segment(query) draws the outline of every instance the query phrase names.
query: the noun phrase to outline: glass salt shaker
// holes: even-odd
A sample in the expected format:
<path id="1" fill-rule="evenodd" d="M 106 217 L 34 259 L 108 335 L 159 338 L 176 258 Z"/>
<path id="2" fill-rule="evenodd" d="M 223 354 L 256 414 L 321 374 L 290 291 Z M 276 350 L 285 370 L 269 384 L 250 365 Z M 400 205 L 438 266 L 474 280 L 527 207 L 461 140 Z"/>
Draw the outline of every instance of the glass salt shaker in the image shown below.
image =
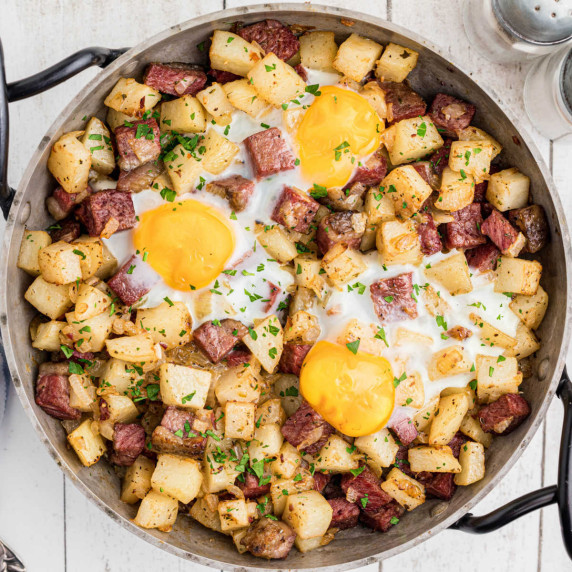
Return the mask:
<path id="1" fill-rule="evenodd" d="M 490 61 L 498 63 L 513 63 L 532 59 L 548 54 L 561 47 L 572 39 L 572 0 L 463 0 L 463 21 L 466 34 L 472 46 Z"/>
<path id="2" fill-rule="evenodd" d="M 526 111 L 532 123 L 537 130 L 547 137 L 554 140 L 572 133 L 572 47 L 568 46 L 556 52 L 550 56 L 536 61 L 529 71 L 525 81 L 523 97 Z"/>

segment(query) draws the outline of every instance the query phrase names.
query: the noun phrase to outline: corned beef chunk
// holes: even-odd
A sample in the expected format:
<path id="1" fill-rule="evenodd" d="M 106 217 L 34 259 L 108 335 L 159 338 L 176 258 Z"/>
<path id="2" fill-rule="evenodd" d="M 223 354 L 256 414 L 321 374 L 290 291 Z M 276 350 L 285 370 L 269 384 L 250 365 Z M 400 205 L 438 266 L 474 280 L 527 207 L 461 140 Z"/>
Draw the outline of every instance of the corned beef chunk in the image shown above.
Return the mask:
<path id="1" fill-rule="evenodd" d="M 435 96 L 429 111 L 429 115 L 437 127 L 449 136 L 455 136 L 456 132 L 469 126 L 475 113 L 476 109 L 474 105 L 446 94 L 440 93 Z"/>
<path id="2" fill-rule="evenodd" d="M 143 83 L 163 93 L 179 97 L 188 94 L 194 95 L 203 89 L 207 81 L 207 76 L 198 66 L 194 66 L 190 64 L 174 62 L 169 64 L 159 63 L 150 63 L 146 69 L 143 80 Z"/>
<path id="3" fill-rule="evenodd" d="M 424 485 L 427 494 L 445 501 L 447 501 L 451 499 L 456 489 L 456 485 L 454 483 L 454 474 L 450 473 L 428 472 L 424 471 L 415 475 L 415 478 Z"/>
<path id="4" fill-rule="evenodd" d="M 36 386 L 36 393 L 35 398 L 36 404 L 51 416 L 61 420 L 78 420 L 81 416 L 81 412 L 70 406 L 70 389 L 67 375 L 51 374 L 48 374 L 39 376 Z"/>
<path id="5" fill-rule="evenodd" d="M 244 472 L 244 482 L 237 479 L 235 483 L 243 492 L 246 499 L 254 499 L 269 493 L 270 489 L 270 483 L 263 485 L 259 485 L 259 478 L 253 474 L 248 472 Z"/>
<path id="6" fill-rule="evenodd" d="M 243 79 L 242 77 L 227 71 L 219 70 L 215 69 L 211 69 L 208 71 L 208 75 L 213 78 L 215 82 L 222 84 L 237 80 Z"/>
<path id="7" fill-rule="evenodd" d="M 279 370 L 283 373 L 290 373 L 299 376 L 301 371 L 302 364 L 305 358 L 312 346 L 307 344 L 285 343 L 279 365 Z"/>
<path id="8" fill-rule="evenodd" d="M 478 418 L 482 428 L 485 432 L 505 435 L 509 433 L 520 425 L 530 413 L 530 407 L 526 399 L 520 395 L 516 394 L 506 394 L 501 396 L 498 400 L 480 409 L 478 413 Z"/>
<path id="9" fill-rule="evenodd" d="M 386 323 L 408 319 L 415 319 L 417 316 L 417 304 L 412 295 L 413 290 L 412 273 L 404 273 L 391 278 L 381 279 L 370 286 L 370 291 L 375 311 L 379 319 L 382 323 Z"/>
<path id="10" fill-rule="evenodd" d="M 377 531 L 386 532 L 394 525 L 398 523 L 400 518 L 406 510 L 397 503 L 398 502 L 392 500 L 391 502 L 381 508 L 377 512 L 371 513 L 363 511 L 360 516 L 360 520 L 364 525 Z"/>
<path id="11" fill-rule="evenodd" d="M 481 232 L 490 238 L 495 245 L 504 253 L 508 252 L 518 240 L 518 233 L 510 223 L 496 208 L 481 225 Z M 513 255 L 514 256 L 518 255 L 523 245 L 521 245 Z"/>
<path id="12" fill-rule="evenodd" d="M 548 243 L 550 237 L 548 224 L 543 206 L 538 205 L 533 205 L 513 210 L 507 213 L 510 221 L 522 232 L 527 240 L 525 250 L 530 253 L 536 253 Z"/>
<path id="13" fill-rule="evenodd" d="M 256 42 L 263 49 L 265 53 L 273 53 L 279 58 L 285 61 L 290 59 L 299 49 L 299 42 L 297 38 L 291 31 L 291 30 L 278 21 L 270 19 L 244 27 L 238 30 L 238 34 L 248 42 Z"/>
<path id="14" fill-rule="evenodd" d="M 118 271 L 108 282 L 108 285 L 126 306 L 132 306 L 151 290 L 151 289 L 160 279 L 159 275 L 152 269 L 148 263 L 144 261 L 137 255 L 133 255 Z"/>
<path id="15" fill-rule="evenodd" d="M 275 207 L 271 219 L 290 230 L 294 230 L 303 234 L 308 233 L 311 224 L 320 206 L 320 204 L 311 197 L 292 187 L 285 186 Z"/>
<path id="16" fill-rule="evenodd" d="M 462 249 L 466 249 L 475 247 L 485 243 L 486 239 L 481 232 L 482 217 L 481 212 L 481 204 L 473 203 L 459 210 L 451 213 L 455 221 L 445 224 L 446 234 L 446 242 L 447 248 L 452 249 L 457 248 Z"/>
<path id="17" fill-rule="evenodd" d="M 153 161 L 142 165 L 130 171 L 121 171 L 118 178 L 116 190 L 120 191 L 139 192 L 146 189 L 150 189 L 154 180 L 162 171 L 162 166 L 158 161 Z"/>
<path id="18" fill-rule="evenodd" d="M 76 210 L 76 216 L 87 229 L 90 236 L 102 236 L 107 237 L 111 236 L 114 232 L 129 229 L 134 227 L 136 222 L 135 213 L 131 193 L 114 190 L 105 190 L 93 194 L 87 197 Z"/>
<path id="19" fill-rule="evenodd" d="M 315 472 L 313 476 L 314 480 L 314 489 L 323 494 L 325 488 L 331 480 L 331 475 L 319 472 Z"/>
<path id="20" fill-rule="evenodd" d="M 441 239 L 433 218 L 430 214 L 420 216 L 417 228 L 421 245 L 421 249 L 424 255 L 429 256 L 441 251 L 443 247 Z"/>
<path id="21" fill-rule="evenodd" d="M 333 499 L 329 499 L 328 501 L 333 511 L 330 527 L 342 530 L 354 527 L 357 525 L 360 513 L 360 509 L 357 505 L 342 498 L 337 498 Z"/>
<path id="22" fill-rule="evenodd" d="M 346 496 L 347 501 L 358 504 L 366 513 L 374 513 L 384 506 L 391 502 L 392 498 L 380 487 L 381 480 L 366 466 L 362 466 L 362 471 L 355 475 L 351 473 L 346 473 L 342 475 L 341 487 Z"/>
<path id="23" fill-rule="evenodd" d="M 397 122 L 409 118 L 417 117 L 425 114 L 427 106 L 423 99 L 406 84 L 388 81 L 380 83 L 380 87 L 384 91 L 387 108 L 387 119 L 389 123 Z"/>
<path id="24" fill-rule="evenodd" d="M 116 423 L 114 426 L 113 447 L 113 451 L 110 455 L 110 461 L 115 464 L 121 466 L 130 466 L 143 451 L 145 444 L 145 431 L 141 425 L 133 423 L 128 424 Z"/>
<path id="25" fill-rule="evenodd" d="M 287 557 L 294 543 L 296 535 L 292 529 L 285 523 L 279 520 L 273 520 L 266 518 L 261 518 L 250 525 L 246 533 L 240 542 L 246 549 L 249 552 L 254 556 L 268 559 L 283 559 Z"/>
<path id="26" fill-rule="evenodd" d="M 226 357 L 231 351 L 240 341 L 242 337 L 248 333 L 248 329 L 239 321 L 231 319 L 225 319 L 216 324 L 211 321 L 205 322 L 194 331 L 193 336 L 195 342 L 201 350 L 213 363 L 217 363 Z"/>
<path id="27" fill-rule="evenodd" d="M 310 454 L 316 454 L 326 442 L 329 436 L 334 432 L 334 428 L 328 423 L 315 411 L 311 407 L 306 401 L 303 401 L 297 411 L 287 419 L 281 430 L 284 437 L 291 445 Z"/>
<path id="28" fill-rule="evenodd" d="M 70 215 L 77 205 L 81 203 L 87 196 L 93 192 L 89 185 L 85 190 L 78 193 L 68 193 L 61 187 L 56 188 L 51 197 L 46 198 L 46 206 L 52 217 L 57 221 L 63 220 Z"/>
<path id="29" fill-rule="evenodd" d="M 80 223 L 70 218 L 68 218 L 51 227 L 50 234 L 53 242 L 63 241 L 67 242 L 71 242 L 79 238 L 81 231 L 81 227 Z"/>
<path id="30" fill-rule="evenodd" d="M 247 206 L 250 199 L 254 191 L 254 182 L 239 175 L 232 175 L 221 179 L 219 179 L 207 185 L 207 190 L 221 196 L 224 196 L 229 202 L 232 209 L 237 212 L 243 211 Z"/>
<path id="31" fill-rule="evenodd" d="M 245 139 L 244 143 L 249 154 L 254 172 L 257 179 L 262 179 L 283 171 L 293 169 L 295 165 L 295 158 L 282 136 L 280 129 L 275 127 L 253 134 Z"/>
<path id="32" fill-rule="evenodd" d="M 346 245 L 348 248 L 357 250 L 360 246 L 361 240 L 366 229 L 366 222 L 363 213 L 355 213 L 351 211 L 329 213 L 319 222 L 316 238 L 317 244 L 321 253 L 324 254 L 335 245 L 340 243 Z"/>
<path id="33" fill-rule="evenodd" d="M 358 164 L 354 174 L 351 179 L 345 187 L 347 188 L 356 183 L 362 183 L 367 186 L 372 186 L 379 185 L 387 173 L 387 161 L 385 155 L 382 155 L 381 148 L 377 151 L 366 160 L 364 164 Z"/>
<path id="34" fill-rule="evenodd" d="M 151 161 L 155 161 L 159 156 L 161 152 L 160 135 L 160 130 L 155 118 L 144 120 L 134 121 L 132 126 L 120 126 L 115 129 L 115 135 L 119 157 L 118 164 L 121 170 L 125 171 L 129 171 Z"/>
<path id="35" fill-rule="evenodd" d="M 400 443 L 407 446 L 413 442 L 417 436 L 418 433 L 416 427 L 411 418 L 407 417 L 403 417 L 397 421 L 393 421 L 390 426 L 390 428 L 397 438 Z"/>
<path id="36" fill-rule="evenodd" d="M 497 261 L 501 254 L 497 247 L 490 242 L 466 251 L 466 257 L 470 268 L 483 272 L 495 269 Z"/>
<path id="37" fill-rule="evenodd" d="M 437 175 L 441 175 L 444 169 L 448 164 L 452 141 L 452 139 L 445 139 L 443 146 L 432 154 L 429 161 L 432 167 Z"/>

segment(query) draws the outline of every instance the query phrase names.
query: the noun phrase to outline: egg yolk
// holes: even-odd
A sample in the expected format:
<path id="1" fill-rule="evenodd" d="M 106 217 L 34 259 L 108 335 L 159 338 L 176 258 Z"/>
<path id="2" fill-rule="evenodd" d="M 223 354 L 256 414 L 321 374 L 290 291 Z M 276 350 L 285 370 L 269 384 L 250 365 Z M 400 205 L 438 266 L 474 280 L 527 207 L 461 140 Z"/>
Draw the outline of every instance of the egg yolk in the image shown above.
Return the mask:
<path id="1" fill-rule="evenodd" d="M 296 139 L 299 149 L 301 167 L 303 176 L 312 182 L 328 188 L 342 186 L 346 184 L 357 166 L 359 158 L 371 154 L 380 146 L 380 120 L 375 111 L 366 99 L 352 91 L 333 86 L 325 86 L 320 88 L 321 93 L 307 110 L 297 130 Z"/>
<path id="2" fill-rule="evenodd" d="M 360 352 L 352 353 L 347 347 L 329 342 L 321 341 L 314 345 L 304 360 L 300 377 L 300 391 L 313 409 L 338 430 L 347 435 L 355 437 L 372 434 L 385 426 L 389 420 L 393 410 L 395 394 L 391 364 L 384 358 Z"/>
<path id="3" fill-rule="evenodd" d="M 134 245 L 139 252 L 147 254 L 146 260 L 171 288 L 186 291 L 206 286 L 216 278 L 224 268 L 233 252 L 235 244 L 234 232 L 222 213 L 214 208 L 195 200 L 186 200 L 182 202 L 163 205 L 140 215 L 140 222 L 134 233 Z"/>

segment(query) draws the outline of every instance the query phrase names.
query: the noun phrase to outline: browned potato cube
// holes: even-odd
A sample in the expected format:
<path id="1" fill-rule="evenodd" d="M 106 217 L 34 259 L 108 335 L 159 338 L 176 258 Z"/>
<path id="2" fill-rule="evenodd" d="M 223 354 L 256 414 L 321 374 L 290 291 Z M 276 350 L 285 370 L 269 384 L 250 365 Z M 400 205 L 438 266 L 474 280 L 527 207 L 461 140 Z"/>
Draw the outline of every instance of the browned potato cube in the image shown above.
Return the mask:
<path id="1" fill-rule="evenodd" d="M 457 253 L 431 265 L 427 265 L 424 270 L 427 279 L 438 282 L 444 286 L 452 295 L 469 293 L 473 290 L 468 264 L 464 252 L 457 252 Z"/>
<path id="2" fill-rule="evenodd" d="M 408 219 L 418 212 L 425 201 L 432 193 L 432 189 L 411 164 L 394 168 L 383 180 L 381 185 L 385 190 L 386 195 L 392 199 L 394 204 L 394 212 L 397 217 L 401 219 Z"/>
<path id="3" fill-rule="evenodd" d="M 381 55 L 383 48 L 380 44 L 356 34 L 353 34 L 340 45 L 332 65 L 338 71 L 345 76 L 359 83 L 374 67 L 375 63 Z"/>
<path id="4" fill-rule="evenodd" d="M 85 190 L 87 186 L 89 173 L 91 166 L 91 154 L 87 148 L 82 144 L 78 138 L 84 134 L 83 130 L 63 134 L 53 146 L 47 163 L 48 169 L 65 191 L 69 193 L 77 193 Z"/>
<path id="5" fill-rule="evenodd" d="M 18 268 L 22 269 L 32 276 L 37 276 L 40 274 L 39 259 L 39 253 L 42 248 L 49 246 L 52 242 L 50 235 L 45 231 L 33 231 L 25 230 L 20 247 L 17 264 Z"/>
<path id="6" fill-rule="evenodd" d="M 405 80 L 410 71 L 414 69 L 417 63 L 418 57 L 418 52 L 390 42 L 386 47 L 381 57 L 378 62 L 375 75 L 384 81 L 388 81 L 401 82 Z"/>
<path id="7" fill-rule="evenodd" d="M 539 261 L 507 257 L 501 257 L 497 265 L 494 291 L 528 295 L 532 295 L 536 294 L 539 284 L 542 272 L 542 266 Z"/>
<path id="8" fill-rule="evenodd" d="M 435 208 L 447 211 L 457 211 L 467 206 L 473 202 L 474 196 L 474 180 L 472 175 L 463 171 L 463 173 L 454 171 L 449 167 L 445 167 L 442 174 L 439 196 L 435 202 Z"/>

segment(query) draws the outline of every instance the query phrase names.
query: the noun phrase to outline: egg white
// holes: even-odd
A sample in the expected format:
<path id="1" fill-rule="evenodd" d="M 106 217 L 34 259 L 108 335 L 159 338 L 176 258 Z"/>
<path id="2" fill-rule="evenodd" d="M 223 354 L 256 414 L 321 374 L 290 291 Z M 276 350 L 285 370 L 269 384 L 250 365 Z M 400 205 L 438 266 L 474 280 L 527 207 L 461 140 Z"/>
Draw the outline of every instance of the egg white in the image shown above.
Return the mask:
<path id="1" fill-rule="evenodd" d="M 225 199 L 209 193 L 205 189 L 179 196 L 173 204 L 192 198 L 215 207 L 226 216 L 236 238 L 236 248 L 226 267 L 235 275 L 222 274 L 209 286 L 201 290 L 186 292 L 173 289 L 161 281 L 142 300 L 140 307 L 156 307 L 167 297 L 171 300 L 184 302 L 192 313 L 194 329 L 204 321 L 233 317 L 248 325 L 276 310 L 280 302 L 285 299 L 294 283 L 293 274 L 271 259 L 256 239 L 254 232 L 255 223 L 272 224 L 271 214 L 285 184 L 308 191 L 313 183 L 303 177 L 299 166 L 258 182 L 246 210 L 235 214 Z M 413 272 L 413 283 L 420 286 L 430 283 L 451 308 L 448 318 L 448 327 L 463 326 L 473 331 L 473 336 L 461 342 L 468 357 L 473 362 L 478 354 L 499 356 L 503 349 L 485 345 L 469 315 L 474 312 L 506 334 L 514 336 L 519 320 L 509 307 L 510 299 L 494 291 L 490 276 L 486 274 L 472 275 L 473 290 L 468 294 L 452 296 L 443 287 L 426 279 L 423 271 L 425 264 L 433 264 L 455 252 L 425 257 L 422 266 L 396 265 L 384 267 L 377 251 L 364 254 L 368 269 L 349 285 L 359 282 L 367 287 L 361 295 L 358 288 L 335 289 L 324 308 L 317 302 L 311 312 L 318 317 L 321 329 L 320 339 L 334 341 L 351 319 L 380 327 L 370 295 L 369 286 L 380 279 L 392 277 L 405 272 Z M 431 382 L 428 377 L 427 368 L 432 353 L 460 342 L 442 335 L 445 331 L 425 309 L 421 296 L 417 300 L 418 319 L 389 323 L 384 329 L 389 346 L 384 354 L 396 371 L 403 362 L 409 373 L 418 372 L 424 381 L 425 401 L 429 401 L 447 387 L 464 387 L 475 377 L 473 373 L 462 374 Z M 254 177 L 242 140 L 267 127 L 279 127 L 290 148 L 297 149 L 283 125 L 281 109 L 270 109 L 255 119 L 238 110 L 234 112 L 229 127 L 212 126 L 241 147 L 234 162 L 221 176 L 239 174 L 253 181 Z M 115 234 L 104 242 L 122 265 L 134 253 L 133 230 Z M 157 191 L 149 189 L 132 195 L 137 216 L 166 203 Z M 394 346 L 395 334 L 399 326 L 432 337 L 432 346 L 416 344 Z M 198 321 L 193 302 L 207 290 L 212 292 L 212 312 Z M 308 70 L 308 84 L 334 85 L 341 79 L 338 74 Z M 267 308 L 271 282 L 282 290 L 271 308 Z M 416 411 L 408 407 L 396 407 L 392 418 L 405 414 L 412 415 Z M 300 105 L 309 106 L 315 97 L 308 93 L 300 101 Z M 205 172 L 201 175 L 207 183 L 218 178 Z M 335 306 L 337 313 L 330 312 Z"/>

